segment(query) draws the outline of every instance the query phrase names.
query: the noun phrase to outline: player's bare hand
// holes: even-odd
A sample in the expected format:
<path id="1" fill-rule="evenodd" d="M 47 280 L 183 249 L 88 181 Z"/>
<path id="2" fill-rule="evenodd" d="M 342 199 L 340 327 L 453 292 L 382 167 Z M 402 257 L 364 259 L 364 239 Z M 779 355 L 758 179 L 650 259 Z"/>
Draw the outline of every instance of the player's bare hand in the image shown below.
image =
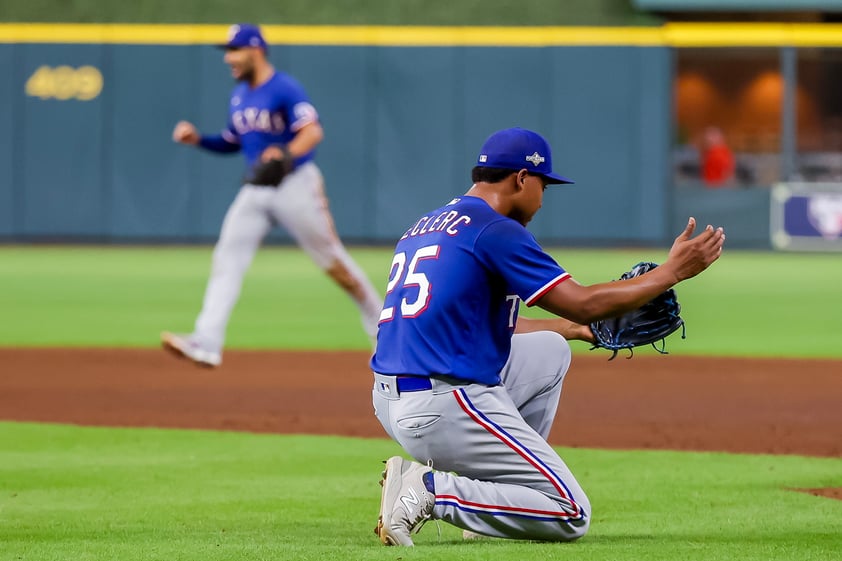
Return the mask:
<path id="1" fill-rule="evenodd" d="M 683 281 L 699 274 L 707 268 L 720 257 L 725 239 L 724 229 L 720 227 L 715 228 L 708 224 L 704 230 L 693 238 L 696 226 L 695 218 L 691 217 L 684 231 L 675 239 L 666 262 L 675 273 L 677 281 Z"/>
<path id="2" fill-rule="evenodd" d="M 179 143 L 195 145 L 200 141 L 200 136 L 196 128 L 192 123 L 185 121 L 179 121 L 174 128 L 172 136 L 174 141 Z"/>
<path id="3" fill-rule="evenodd" d="M 271 160 L 284 160 L 285 154 L 283 150 L 280 146 L 274 145 L 270 145 L 262 152 L 260 158 L 262 162 L 267 162 Z"/>

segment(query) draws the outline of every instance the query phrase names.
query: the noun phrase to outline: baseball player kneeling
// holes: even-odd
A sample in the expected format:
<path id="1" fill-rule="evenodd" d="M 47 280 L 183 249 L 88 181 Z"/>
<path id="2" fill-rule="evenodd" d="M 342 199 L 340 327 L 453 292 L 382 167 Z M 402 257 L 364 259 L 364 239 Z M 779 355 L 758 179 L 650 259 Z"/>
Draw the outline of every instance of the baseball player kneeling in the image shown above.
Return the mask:
<path id="1" fill-rule="evenodd" d="M 370 364 L 374 374 L 373 401 L 376 415 L 386 431 L 413 460 L 396 456 L 387 460 L 383 474 L 380 514 L 375 531 L 384 545 L 413 545 L 411 534 L 429 519 L 440 519 L 462 528 L 468 534 L 527 540 L 570 541 L 584 536 L 592 519 L 590 501 L 564 461 L 547 441 L 571 358 L 569 338 L 595 342 L 589 323 L 635 309 L 679 282 L 699 274 L 720 256 L 725 233 L 710 226 L 694 238 L 695 221 L 691 218 L 662 265 L 636 278 L 583 286 L 542 249 L 525 227 L 541 206 L 545 190 L 552 185 L 573 183 L 553 171 L 550 148 L 543 136 L 528 130 L 517 128 L 497 131 L 484 143 L 472 172 L 473 185 L 466 194 L 419 218 L 397 242 L 388 278 L 387 293 L 380 317 L 377 347 Z M 518 318 L 520 301 L 560 316 L 545 320 Z"/>

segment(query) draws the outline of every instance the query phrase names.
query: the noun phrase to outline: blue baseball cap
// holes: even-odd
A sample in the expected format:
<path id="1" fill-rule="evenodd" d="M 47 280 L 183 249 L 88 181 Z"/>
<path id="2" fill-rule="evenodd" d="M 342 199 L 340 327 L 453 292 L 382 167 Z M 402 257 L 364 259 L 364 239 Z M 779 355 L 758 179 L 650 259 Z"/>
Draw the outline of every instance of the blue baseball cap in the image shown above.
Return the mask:
<path id="1" fill-rule="evenodd" d="M 527 169 L 530 173 L 543 176 L 549 184 L 573 184 L 573 181 L 560 175 L 553 173 L 551 152 L 549 144 L 540 134 L 523 128 L 515 127 L 494 132 L 485 142 L 477 159 L 477 166 L 510 169 L 517 171 Z"/>
<path id="2" fill-rule="evenodd" d="M 251 24 L 242 23 L 232 25 L 228 31 L 228 38 L 227 42 L 217 46 L 223 49 L 236 49 L 250 47 L 262 48 L 264 51 L 268 50 L 268 46 L 258 26 Z"/>

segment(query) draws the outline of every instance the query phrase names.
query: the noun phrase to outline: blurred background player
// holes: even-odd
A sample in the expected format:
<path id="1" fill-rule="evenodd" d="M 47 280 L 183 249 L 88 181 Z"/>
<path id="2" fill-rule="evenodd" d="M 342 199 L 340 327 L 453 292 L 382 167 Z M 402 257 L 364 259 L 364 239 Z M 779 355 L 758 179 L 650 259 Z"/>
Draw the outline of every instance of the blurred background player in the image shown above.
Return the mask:
<path id="1" fill-rule="evenodd" d="M 243 152 L 249 169 L 271 159 L 292 158 L 291 171 L 276 185 L 255 185 L 246 180 L 226 214 L 213 255 L 212 268 L 201 311 L 191 334 L 161 333 L 163 348 L 203 366 L 214 367 L 220 365 L 227 323 L 240 293 L 243 279 L 258 247 L 274 225 L 283 226 L 301 247 L 358 305 L 366 334 L 374 342 L 382 300 L 365 275 L 349 255 L 335 231 L 324 190 L 322 173 L 313 161 L 315 147 L 324 139 L 317 113 L 300 84 L 291 76 L 275 69 L 267 59 L 267 45 L 258 26 L 238 23 L 230 28 L 227 43 L 219 46 L 225 50 L 224 60 L 230 67 L 233 78 L 239 82 L 231 96 L 227 127 L 218 135 L 201 135 L 192 123 L 181 121 L 174 127 L 173 140 L 219 153 Z"/>

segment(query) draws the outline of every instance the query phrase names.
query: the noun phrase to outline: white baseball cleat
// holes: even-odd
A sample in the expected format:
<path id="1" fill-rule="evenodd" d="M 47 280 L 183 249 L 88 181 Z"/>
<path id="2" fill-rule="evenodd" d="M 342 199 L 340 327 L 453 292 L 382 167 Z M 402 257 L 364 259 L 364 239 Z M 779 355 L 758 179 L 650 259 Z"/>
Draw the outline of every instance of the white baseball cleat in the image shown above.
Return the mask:
<path id="1" fill-rule="evenodd" d="M 177 334 L 166 332 L 161 332 L 161 342 L 164 349 L 180 357 L 186 358 L 201 366 L 209 368 L 213 368 L 221 365 L 221 353 L 204 348 L 190 335 Z"/>
<path id="2" fill-rule="evenodd" d="M 425 485 L 423 478 L 425 474 L 431 472 L 431 467 L 395 456 L 386 460 L 386 467 L 383 472 L 381 505 L 379 517 L 375 532 L 384 545 L 414 546 L 410 534 L 418 532 L 425 522 L 431 518 L 435 500 L 434 493 L 430 492 Z"/>

